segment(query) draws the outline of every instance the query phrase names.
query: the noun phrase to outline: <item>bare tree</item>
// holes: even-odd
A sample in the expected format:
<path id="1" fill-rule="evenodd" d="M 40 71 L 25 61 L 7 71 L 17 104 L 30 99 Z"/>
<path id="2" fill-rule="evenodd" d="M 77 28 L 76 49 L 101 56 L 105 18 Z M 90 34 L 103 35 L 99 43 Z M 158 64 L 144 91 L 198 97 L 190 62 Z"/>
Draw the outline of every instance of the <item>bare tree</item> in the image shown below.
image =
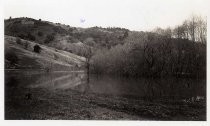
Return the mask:
<path id="1" fill-rule="evenodd" d="M 152 31 L 160 35 L 164 36 L 168 38 L 171 38 L 172 36 L 172 31 L 170 27 L 169 27 L 165 29 L 163 29 L 159 27 L 156 28 Z"/>
<path id="2" fill-rule="evenodd" d="M 206 43 L 207 37 L 206 39 L 207 35 L 207 19 L 206 18 L 202 18 L 200 15 L 197 20 L 197 30 L 196 28 L 197 32 L 197 36 L 196 36 L 198 41 L 203 42 L 201 43 Z"/>
<path id="3" fill-rule="evenodd" d="M 172 36 L 172 29 L 169 27 L 165 29 L 165 36 L 169 38 L 173 37 Z"/>
<path id="4" fill-rule="evenodd" d="M 184 21 L 181 25 L 176 26 L 173 30 L 173 36 L 176 38 L 184 39 L 188 39 L 193 41 L 195 42 L 199 42 L 206 43 L 207 33 L 207 22 L 206 18 L 202 18 L 201 16 L 193 15 L 189 18 L 189 19 Z"/>
<path id="5" fill-rule="evenodd" d="M 176 38 L 180 38 L 181 39 L 185 38 L 185 27 L 182 25 L 178 25 L 180 26 L 176 26 L 173 31 L 173 33 L 175 37 Z"/>
<path id="6" fill-rule="evenodd" d="M 191 37 L 191 40 L 195 42 L 195 34 L 197 25 L 196 20 L 196 16 L 194 15 L 193 14 L 189 21 L 189 33 Z"/>

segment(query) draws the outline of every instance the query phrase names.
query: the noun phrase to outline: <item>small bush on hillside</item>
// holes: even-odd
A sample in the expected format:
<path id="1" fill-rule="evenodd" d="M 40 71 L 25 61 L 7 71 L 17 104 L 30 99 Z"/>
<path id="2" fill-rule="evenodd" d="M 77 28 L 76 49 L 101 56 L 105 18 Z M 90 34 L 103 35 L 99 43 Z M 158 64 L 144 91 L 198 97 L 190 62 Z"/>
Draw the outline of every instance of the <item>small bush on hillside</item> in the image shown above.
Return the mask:
<path id="1" fill-rule="evenodd" d="M 57 60 L 58 58 L 58 56 L 54 54 L 54 59 Z"/>
<path id="2" fill-rule="evenodd" d="M 29 44 L 28 44 L 27 40 L 24 45 L 24 48 L 27 49 Z"/>
<path id="3" fill-rule="evenodd" d="M 35 36 L 34 36 L 29 33 L 27 37 L 29 40 L 35 41 Z"/>
<path id="4" fill-rule="evenodd" d="M 73 51 L 71 50 L 67 50 L 68 52 L 73 53 Z"/>
<path id="5" fill-rule="evenodd" d="M 5 54 L 5 59 L 9 61 L 11 65 L 14 65 L 18 63 L 19 61 L 19 59 L 17 55 L 13 52 L 9 52 Z"/>
<path id="6" fill-rule="evenodd" d="M 34 52 L 39 53 L 41 52 L 41 47 L 40 46 L 36 44 L 34 47 Z"/>
<path id="7" fill-rule="evenodd" d="M 16 35 L 22 39 L 25 39 L 26 36 L 25 35 L 21 33 L 21 34 Z"/>
<path id="8" fill-rule="evenodd" d="M 48 43 L 54 40 L 54 34 L 50 34 L 52 35 L 47 35 L 45 41 L 43 42 Z"/>
<path id="9" fill-rule="evenodd" d="M 45 67 L 44 69 L 46 73 L 49 73 L 50 72 L 50 68 L 49 67 Z"/>
<path id="10" fill-rule="evenodd" d="M 43 33 L 39 31 L 37 34 L 39 35 L 37 36 L 43 36 Z"/>
<path id="11" fill-rule="evenodd" d="M 16 43 L 19 44 L 21 44 L 21 40 L 18 36 L 16 39 Z"/>
<path id="12" fill-rule="evenodd" d="M 67 33 L 67 31 L 62 28 L 63 27 L 57 26 L 55 27 L 53 27 L 54 33 L 64 34 L 65 36 Z"/>

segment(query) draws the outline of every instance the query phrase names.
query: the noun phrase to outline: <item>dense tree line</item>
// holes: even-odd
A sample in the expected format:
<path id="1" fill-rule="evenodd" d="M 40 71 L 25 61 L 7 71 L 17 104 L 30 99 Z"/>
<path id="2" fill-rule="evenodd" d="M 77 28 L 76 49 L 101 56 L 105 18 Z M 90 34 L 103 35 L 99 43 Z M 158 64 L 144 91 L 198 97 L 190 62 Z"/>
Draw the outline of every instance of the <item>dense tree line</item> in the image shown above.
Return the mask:
<path id="1" fill-rule="evenodd" d="M 206 70 L 206 48 L 205 44 L 200 43 L 196 43 L 190 40 L 185 39 L 173 38 L 169 38 L 165 36 L 161 36 L 153 33 L 148 33 L 140 32 L 130 38 L 129 37 L 125 40 L 125 44 L 122 45 L 120 44 L 109 49 L 105 48 L 96 52 L 92 57 L 91 62 L 91 72 L 99 74 L 115 74 L 127 76 L 143 76 L 152 77 L 171 76 L 175 76 L 179 77 L 183 76 L 192 77 L 198 77 L 205 76 Z"/>
<path id="2" fill-rule="evenodd" d="M 165 76 L 188 77 L 206 77 L 206 51 L 207 23 L 206 19 L 199 16 L 194 15 L 187 20 L 186 20 L 180 25 L 176 26 L 174 29 L 170 28 L 165 29 L 157 28 L 152 32 L 137 32 L 131 31 L 123 40 L 123 44 L 119 44 L 108 49 L 104 48 L 97 51 L 93 56 L 91 62 L 91 69 L 93 73 L 102 74 L 115 74 L 127 76 L 137 76 L 158 77 Z"/>

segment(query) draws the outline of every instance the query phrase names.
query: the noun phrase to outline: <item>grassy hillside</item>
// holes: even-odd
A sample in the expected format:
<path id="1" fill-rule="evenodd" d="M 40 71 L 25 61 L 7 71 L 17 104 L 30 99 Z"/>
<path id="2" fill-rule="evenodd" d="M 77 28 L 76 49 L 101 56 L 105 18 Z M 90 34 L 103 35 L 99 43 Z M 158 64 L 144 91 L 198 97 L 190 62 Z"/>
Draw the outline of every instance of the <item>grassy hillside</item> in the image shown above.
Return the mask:
<path id="1" fill-rule="evenodd" d="M 15 19 L 11 19 L 5 20 L 5 35 L 13 36 L 15 37 L 19 37 L 22 39 L 33 41 L 37 43 L 42 44 L 56 48 L 62 50 L 68 51 L 78 55 L 83 56 L 86 51 L 86 48 L 81 47 L 81 42 L 85 47 L 89 46 L 95 49 L 108 48 L 110 48 L 118 44 L 123 44 L 125 39 L 128 35 L 129 30 L 121 28 L 103 28 L 99 27 L 85 28 L 81 28 L 71 27 L 71 26 L 58 23 L 54 23 L 46 21 L 38 20 L 30 18 L 13 18 Z"/>
<path id="2" fill-rule="evenodd" d="M 83 57 L 78 56 L 74 54 L 60 50 L 50 47 L 49 47 L 26 40 L 20 39 L 18 41 L 18 38 L 10 36 L 5 35 L 5 65 L 6 69 L 42 69 L 47 71 L 56 70 L 76 70 L 81 69 L 84 67 L 85 63 L 85 58 Z M 37 45 L 40 47 L 40 52 L 38 52 L 34 51 L 34 46 Z"/>

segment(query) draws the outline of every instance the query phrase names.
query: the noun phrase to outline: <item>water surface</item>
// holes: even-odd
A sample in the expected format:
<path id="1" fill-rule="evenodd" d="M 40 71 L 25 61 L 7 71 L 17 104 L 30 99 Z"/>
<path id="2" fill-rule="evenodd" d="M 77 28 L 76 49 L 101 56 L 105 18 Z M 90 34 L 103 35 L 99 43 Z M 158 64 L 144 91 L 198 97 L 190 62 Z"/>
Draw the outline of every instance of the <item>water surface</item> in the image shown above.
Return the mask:
<path id="1" fill-rule="evenodd" d="M 60 72 L 48 73 L 29 71 L 5 71 L 5 87 L 13 88 L 15 91 L 15 88 L 31 88 L 29 89 L 38 88 L 43 88 L 49 90 L 47 91 L 67 90 L 69 89 L 78 91 L 82 93 L 92 93 L 110 95 L 116 96 L 131 97 L 140 97 L 145 98 L 149 97 L 154 99 L 161 98 L 179 98 L 183 99 L 195 97 L 206 97 L 206 80 L 187 79 L 179 78 L 180 79 L 174 78 L 151 79 L 147 78 L 127 78 L 112 76 L 102 76 L 90 75 L 89 84 L 87 80 L 87 74 L 83 72 Z"/>

